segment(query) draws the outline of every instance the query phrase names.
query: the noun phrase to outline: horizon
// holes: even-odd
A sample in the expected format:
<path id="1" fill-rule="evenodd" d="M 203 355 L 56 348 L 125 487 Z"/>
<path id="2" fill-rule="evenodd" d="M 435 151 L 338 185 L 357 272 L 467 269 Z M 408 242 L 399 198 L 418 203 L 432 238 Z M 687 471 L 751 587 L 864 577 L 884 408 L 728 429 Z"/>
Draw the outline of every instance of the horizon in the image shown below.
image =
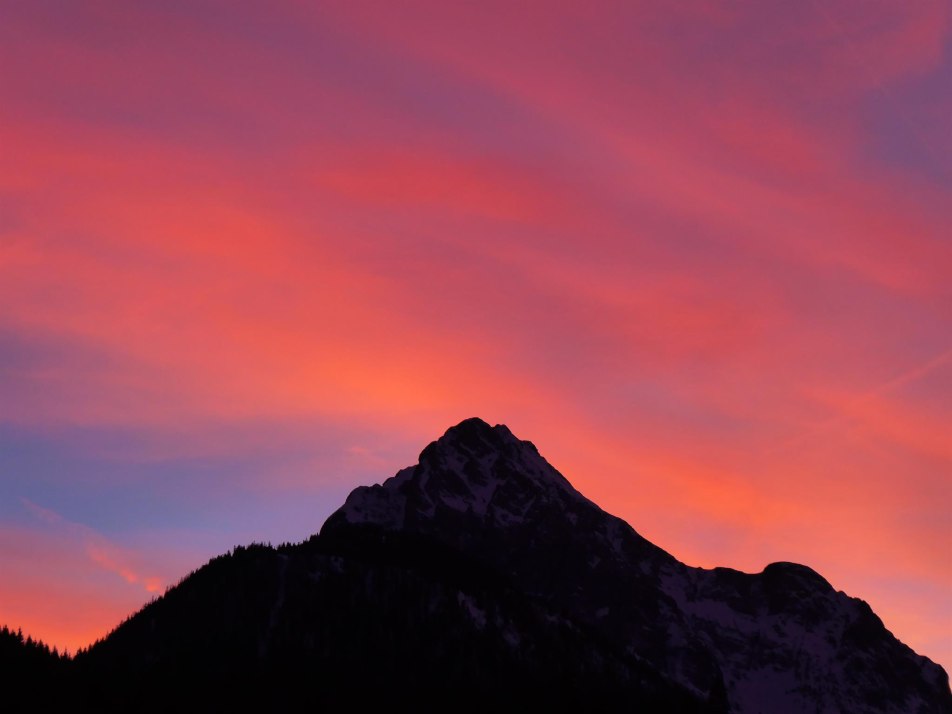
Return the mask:
<path id="1" fill-rule="evenodd" d="M 692 6 L 599 2 L 547 8 L 491 2 L 474 7 L 421 0 L 395 3 L 106 3 L 68 7 L 42 0 L 0 8 L 0 497 L 0 623 L 70 652 L 97 639 L 187 573 L 236 545 L 300 541 L 315 533 L 354 487 L 388 479 L 458 420 L 474 414 L 527 440 L 585 496 L 688 565 L 760 572 L 769 562 L 799 562 L 870 606 L 899 640 L 948 669 L 952 664 L 952 246 L 952 6 L 943 0 Z"/>

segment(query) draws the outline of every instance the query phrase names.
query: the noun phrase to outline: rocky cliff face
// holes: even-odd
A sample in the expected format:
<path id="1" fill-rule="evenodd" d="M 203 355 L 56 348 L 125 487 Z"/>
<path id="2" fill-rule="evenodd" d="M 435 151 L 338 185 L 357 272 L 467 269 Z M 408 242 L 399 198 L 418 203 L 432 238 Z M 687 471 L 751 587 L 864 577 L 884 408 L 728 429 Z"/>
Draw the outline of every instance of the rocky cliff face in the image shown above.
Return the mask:
<path id="1" fill-rule="evenodd" d="M 722 568 L 706 570 L 686 566 L 636 533 L 630 526 L 587 500 L 527 442 L 518 439 L 506 428 L 471 419 L 452 428 L 421 453 L 419 462 L 379 485 L 357 488 L 324 526 L 320 536 L 340 539 L 353 530 L 367 528 L 418 535 L 445 545 L 501 574 L 517 589 L 580 626 L 590 628 L 611 645 L 707 702 L 725 701 L 730 712 L 952 712 L 947 673 L 896 640 L 864 602 L 837 591 L 807 566 L 776 562 L 755 575 Z"/>

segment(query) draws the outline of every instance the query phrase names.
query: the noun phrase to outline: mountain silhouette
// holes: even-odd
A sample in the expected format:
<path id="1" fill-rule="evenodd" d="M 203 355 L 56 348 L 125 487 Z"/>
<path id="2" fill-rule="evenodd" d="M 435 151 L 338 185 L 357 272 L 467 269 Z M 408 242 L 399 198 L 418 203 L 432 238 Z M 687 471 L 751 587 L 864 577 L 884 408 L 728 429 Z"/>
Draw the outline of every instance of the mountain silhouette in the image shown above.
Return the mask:
<path id="1" fill-rule="evenodd" d="M 581 495 L 529 442 L 517 439 L 506 427 L 468 418 L 423 450 L 417 463 L 379 485 L 356 488 L 316 535 L 297 545 L 240 547 L 209 562 L 117 627 L 110 635 L 55 670 L 70 700 L 102 710 L 235 709 L 316 706 L 359 708 L 382 705 L 417 709 L 696 712 L 921 712 L 952 713 L 948 676 L 941 667 L 897 641 L 865 602 L 840 593 L 808 566 L 775 562 L 758 574 L 686 566 Z"/>

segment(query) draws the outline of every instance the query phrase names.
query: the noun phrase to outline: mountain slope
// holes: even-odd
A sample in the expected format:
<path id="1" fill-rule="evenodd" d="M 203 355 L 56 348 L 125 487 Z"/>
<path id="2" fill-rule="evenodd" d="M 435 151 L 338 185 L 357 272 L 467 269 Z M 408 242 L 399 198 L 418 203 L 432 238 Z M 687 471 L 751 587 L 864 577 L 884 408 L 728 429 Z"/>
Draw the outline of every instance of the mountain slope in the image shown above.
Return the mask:
<path id="1" fill-rule="evenodd" d="M 323 535 L 296 546 L 240 548 L 216 559 L 131 618 L 77 661 L 96 685 L 94 699 L 107 709 L 120 710 L 145 691 L 154 693 L 148 703 L 156 712 L 177 704 L 185 691 L 192 707 L 299 706 L 412 706 L 426 710 L 443 709 L 448 701 L 462 711 L 543 707 L 557 711 L 658 711 L 715 712 L 724 710 L 701 700 L 588 630 L 511 587 L 505 578 L 449 548 L 411 534 L 387 533 L 375 528 L 355 528 L 345 540 Z"/>
<path id="2" fill-rule="evenodd" d="M 5 625 L 0 627 L 0 681 L 7 685 L 2 688 L 2 705 L 5 711 L 52 711 L 65 707 L 69 701 L 63 690 L 69 682 L 70 660 L 41 642 L 25 636 L 21 631 L 13 631 Z M 53 687 L 47 686 L 53 681 L 61 686 Z"/>

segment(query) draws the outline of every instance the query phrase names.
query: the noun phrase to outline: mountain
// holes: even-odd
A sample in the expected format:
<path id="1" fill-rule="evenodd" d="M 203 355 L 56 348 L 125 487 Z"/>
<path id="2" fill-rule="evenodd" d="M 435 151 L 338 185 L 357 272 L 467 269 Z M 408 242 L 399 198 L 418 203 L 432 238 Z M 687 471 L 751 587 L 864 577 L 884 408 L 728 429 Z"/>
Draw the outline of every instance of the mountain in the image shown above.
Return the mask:
<path id="1" fill-rule="evenodd" d="M 505 427 L 470 418 L 452 429 L 422 452 L 418 463 L 378 486 L 357 488 L 324 526 L 320 534 L 341 537 L 357 528 L 370 527 L 431 538 L 486 564 L 509 579 L 516 588 L 596 633 L 637 660 L 650 663 L 659 673 L 707 701 L 726 696 L 730 712 L 952 712 L 947 673 L 894 638 L 865 602 L 835 591 L 826 580 L 806 566 L 776 562 L 754 576 L 726 568 L 707 570 L 686 566 L 578 493 L 539 453 L 533 444 L 518 439 Z"/>
<path id="2" fill-rule="evenodd" d="M 417 463 L 379 485 L 356 488 L 316 535 L 297 545 L 240 547 L 207 563 L 71 661 L 61 680 L 79 706 L 104 711 L 266 709 L 307 706 L 360 709 L 375 705 L 422 710 L 726 712 L 952 712 L 947 673 L 894 638 L 865 603 L 837 591 L 807 566 L 778 562 L 753 575 L 724 568 L 705 570 L 686 566 L 584 497 L 527 442 L 518 440 L 507 428 L 469 418 L 423 450 Z"/>

